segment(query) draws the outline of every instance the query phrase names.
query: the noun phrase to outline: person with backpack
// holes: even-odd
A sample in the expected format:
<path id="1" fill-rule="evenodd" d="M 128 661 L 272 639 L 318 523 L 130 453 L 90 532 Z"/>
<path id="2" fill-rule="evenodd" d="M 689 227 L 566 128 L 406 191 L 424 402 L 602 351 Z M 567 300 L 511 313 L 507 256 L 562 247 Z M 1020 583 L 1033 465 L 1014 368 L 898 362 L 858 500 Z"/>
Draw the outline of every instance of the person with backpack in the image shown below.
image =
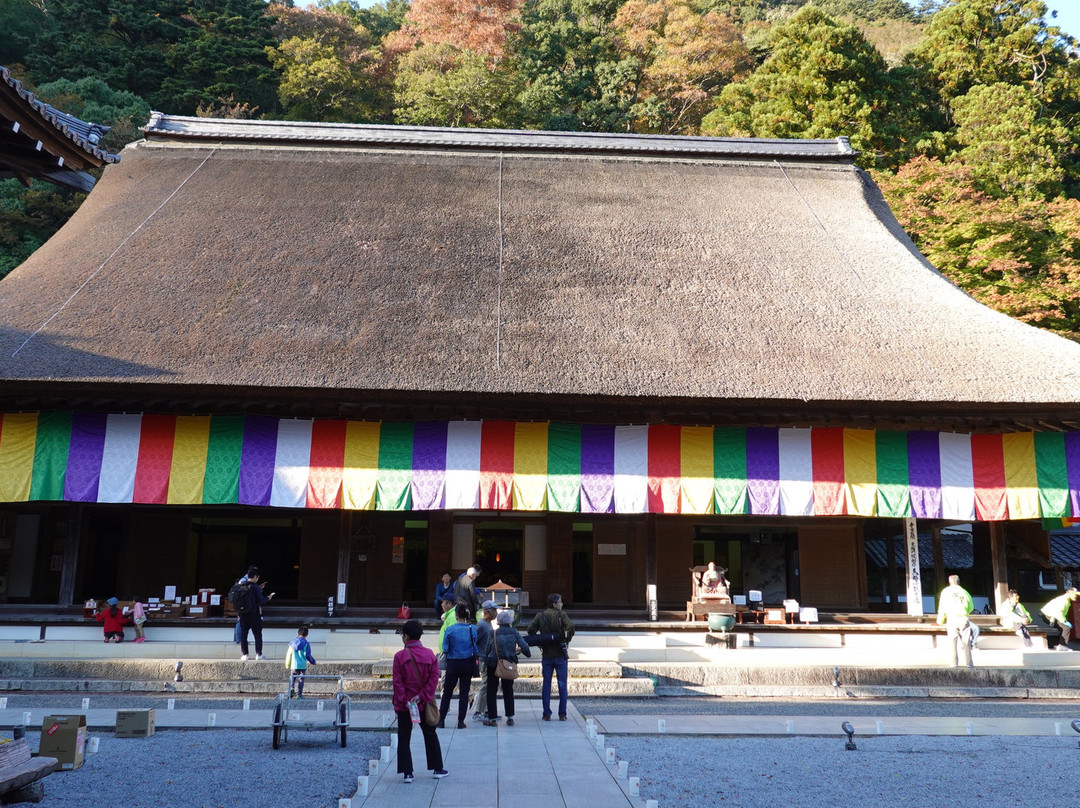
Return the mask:
<path id="1" fill-rule="evenodd" d="M 273 598 L 275 593 L 266 596 L 262 588 L 266 585 L 259 583 L 259 569 L 253 566 L 248 569 L 247 575 L 231 588 L 228 597 L 238 615 L 240 627 L 241 661 L 247 661 L 249 656 L 248 631 L 254 636 L 256 660 L 266 659 L 262 653 L 262 617 L 261 608 Z"/>
<path id="2" fill-rule="evenodd" d="M 307 666 L 317 664 L 312 654 L 310 644 L 307 639 L 309 632 L 308 626 L 301 626 L 297 631 L 297 637 L 291 641 L 286 653 L 285 664 L 286 668 L 290 670 L 290 699 L 294 694 L 294 685 L 297 699 L 303 699 L 304 676 Z"/>
<path id="3" fill-rule="evenodd" d="M 540 633 L 553 636 L 551 641 L 541 645 L 542 677 L 542 720 L 550 721 L 552 714 L 550 704 L 552 675 L 556 675 L 560 689 L 559 698 L 559 721 L 567 721 L 568 697 L 567 687 L 568 677 L 568 644 L 574 635 L 574 628 L 572 623 L 563 611 L 563 603 L 561 595 L 553 593 L 547 597 L 548 608 L 534 617 L 528 628 L 528 635 Z"/>

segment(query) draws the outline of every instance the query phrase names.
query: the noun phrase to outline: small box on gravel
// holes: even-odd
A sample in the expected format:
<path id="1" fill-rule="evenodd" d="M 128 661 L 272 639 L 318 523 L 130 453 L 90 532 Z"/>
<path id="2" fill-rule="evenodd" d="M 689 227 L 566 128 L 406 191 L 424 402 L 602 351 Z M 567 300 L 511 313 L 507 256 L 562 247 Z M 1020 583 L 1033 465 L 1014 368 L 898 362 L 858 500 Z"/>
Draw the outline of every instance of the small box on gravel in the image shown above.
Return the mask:
<path id="1" fill-rule="evenodd" d="M 149 737 L 154 735 L 155 727 L 155 709 L 139 709 L 135 710 L 116 710 L 116 738 L 124 738 Z"/>

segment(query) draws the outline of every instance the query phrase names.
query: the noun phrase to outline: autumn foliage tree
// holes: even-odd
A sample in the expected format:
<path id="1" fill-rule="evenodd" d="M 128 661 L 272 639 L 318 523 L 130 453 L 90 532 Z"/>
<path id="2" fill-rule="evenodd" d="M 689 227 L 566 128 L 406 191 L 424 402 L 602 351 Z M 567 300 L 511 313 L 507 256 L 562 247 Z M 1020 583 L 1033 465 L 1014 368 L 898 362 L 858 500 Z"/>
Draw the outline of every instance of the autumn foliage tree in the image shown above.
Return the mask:
<path id="1" fill-rule="evenodd" d="M 619 33 L 617 41 L 620 50 L 638 59 L 640 66 L 636 101 L 633 111 L 639 122 L 637 130 L 679 134 L 697 134 L 702 118 L 711 106 L 710 101 L 728 81 L 748 70 L 751 58 L 740 31 L 731 19 L 715 12 L 696 13 L 687 0 L 626 0 L 614 20 Z"/>

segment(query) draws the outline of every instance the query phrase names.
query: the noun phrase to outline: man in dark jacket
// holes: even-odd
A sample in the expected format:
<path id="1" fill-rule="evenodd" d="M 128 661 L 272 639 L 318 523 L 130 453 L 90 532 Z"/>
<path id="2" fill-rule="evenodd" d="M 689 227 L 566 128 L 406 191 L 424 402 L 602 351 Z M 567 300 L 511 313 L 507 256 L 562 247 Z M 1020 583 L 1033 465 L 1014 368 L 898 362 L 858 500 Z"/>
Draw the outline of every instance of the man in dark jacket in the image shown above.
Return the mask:
<path id="1" fill-rule="evenodd" d="M 241 661 L 247 661 L 249 657 L 248 633 L 250 629 L 254 637 L 256 660 L 264 659 L 262 652 L 262 606 L 268 603 L 273 597 L 275 593 L 264 595 L 264 584 L 259 583 L 259 568 L 251 566 L 246 576 L 246 583 L 241 579 L 240 585 L 246 587 L 249 592 L 249 601 L 253 609 L 245 614 L 238 614 L 240 627 Z"/>
<path id="2" fill-rule="evenodd" d="M 556 674 L 560 690 L 559 697 L 559 720 L 563 721 L 567 720 L 568 644 L 574 635 L 573 624 L 563 611 L 563 602 L 560 594 L 550 594 L 547 599 L 548 609 L 534 617 L 528 628 L 528 635 L 539 633 L 559 635 L 560 641 L 542 645 L 542 719 L 550 722 L 552 714 L 550 704 L 552 674 Z"/>
<path id="3" fill-rule="evenodd" d="M 459 577 L 455 584 L 454 591 L 457 602 L 465 605 L 468 610 L 468 620 L 471 624 L 476 622 L 476 615 L 482 603 L 482 599 L 476 587 L 475 582 L 481 571 L 480 565 L 474 565 Z"/>

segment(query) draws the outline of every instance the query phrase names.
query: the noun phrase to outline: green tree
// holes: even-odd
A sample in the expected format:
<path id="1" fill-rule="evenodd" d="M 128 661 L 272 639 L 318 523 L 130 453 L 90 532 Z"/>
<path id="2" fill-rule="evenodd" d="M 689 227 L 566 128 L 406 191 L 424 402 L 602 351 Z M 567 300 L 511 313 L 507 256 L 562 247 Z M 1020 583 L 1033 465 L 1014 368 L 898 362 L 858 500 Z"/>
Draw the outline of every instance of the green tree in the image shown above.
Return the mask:
<path id="1" fill-rule="evenodd" d="M 1036 96 L 1050 104 L 1068 97 L 1076 98 L 1076 64 L 1069 54 L 1070 40 L 1046 22 L 1047 6 L 1042 0 L 946 0 L 930 19 L 924 39 L 911 55 L 913 60 L 924 65 L 934 81 L 943 102 L 965 94 L 974 86 L 1002 83 L 1028 86 Z"/>
<path id="2" fill-rule="evenodd" d="M 281 75 L 279 95 L 288 119 L 301 120 L 357 122 L 362 121 L 390 121 L 390 85 L 383 72 L 380 55 L 368 31 L 349 17 L 335 11 L 323 9 L 285 9 L 279 10 L 275 33 L 280 40 L 279 44 L 267 50 L 272 65 Z"/>
<path id="3" fill-rule="evenodd" d="M 40 0 L 0 0 L 0 29 L 4 34 L 0 39 L 0 64 L 11 68 L 24 62 L 33 42 L 42 36 L 51 23 Z"/>
<path id="4" fill-rule="evenodd" d="M 399 123 L 421 125 L 503 127 L 512 125 L 514 86 L 512 73 L 498 66 L 494 69 L 482 55 L 444 43 L 432 45 L 423 45 L 400 58 L 395 87 L 395 116 Z"/>
<path id="5" fill-rule="evenodd" d="M 169 53 L 189 25 L 182 19 L 183 3 L 178 0 L 48 0 L 47 11 L 52 24 L 40 34 L 27 58 L 27 66 L 37 81 L 45 82 L 63 78 L 77 80 L 86 76 L 95 76 L 115 88 L 127 90 L 147 99 L 159 109 L 169 109 L 168 99 L 160 96 L 161 85 L 170 72 Z"/>
<path id="6" fill-rule="evenodd" d="M 632 131 L 634 126 L 633 106 L 642 66 L 641 58 L 619 52 L 615 17 L 622 4 L 619 0 L 531 0 L 523 7 L 521 28 L 515 41 L 513 58 L 522 86 L 518 102 L 525 125 L 543 129 L 598 131 Z"/>
<path id="7" fill-rule="evenodd" d="M 272 33 L 273 17 L 268 14 L 266 0 L 187 0 L 184 18 L 189 24 L 181 37 L 169 51 L 168 63 L 171 69 L 154 98 L 168 101 L 167 111 L 191 114 L 200 106 L 225 102 L 243 104 L 259 109 L 265 115 L 277 107 L 277 75 L 269 63 L 266 50 L 276 43 Z"/>
<path id="8" fill-rule="evenodd" d="M 864 164 L 891 164 L 900 160 L 904 144 L 915 128 L 912 111 L 919 107 L 904 75 L 889 70 L 879 52 L 868 43 L 855 27 L 834 21 L 810 5 L 770 32 L 768 57 L 746 81 L 725 86 L 715 109 L 702 120 L 702 133 L 719 135 L 790 138 L 828 138 L 848 135 L 853 146 L 862 151 Z"/>
<path id="9" fill-rule="evenodd" d="M 1053 198 L 1062 195 L 1067 161 L 1074 145 L 1068 128 L 1059 121 L 1042 116 L 1043 107 L 1026 86 L 997 83 L 992 85 L 975 85 L 966 95 L 953 99 L 951 107 L 957 127 L 956 138 L 961 146 L 957 158 L 969 167 L 980 188 L 994 196 L 1015 196 L 1027 199 Z"/>
<path id="10" fill-rule="evenodd" d="M 381 42 L 386 36 L 402 27 L 410 5 L 408 0 L 388 0 L 363 8 L 354 0 L 318 0 L 316 7 L 347 17 L 355 25 L 361 25 L 368 31 L 376 42 Z"/>
<path id="11" fill-rule="evenodd" d="M 30 188 L 24 187 L 17 179 L 0 180 L 0 279 L 22 263 L 63 225 L 77 209 L 85 195 L 62 189 L 44 182 L 32 180 Z"/>

